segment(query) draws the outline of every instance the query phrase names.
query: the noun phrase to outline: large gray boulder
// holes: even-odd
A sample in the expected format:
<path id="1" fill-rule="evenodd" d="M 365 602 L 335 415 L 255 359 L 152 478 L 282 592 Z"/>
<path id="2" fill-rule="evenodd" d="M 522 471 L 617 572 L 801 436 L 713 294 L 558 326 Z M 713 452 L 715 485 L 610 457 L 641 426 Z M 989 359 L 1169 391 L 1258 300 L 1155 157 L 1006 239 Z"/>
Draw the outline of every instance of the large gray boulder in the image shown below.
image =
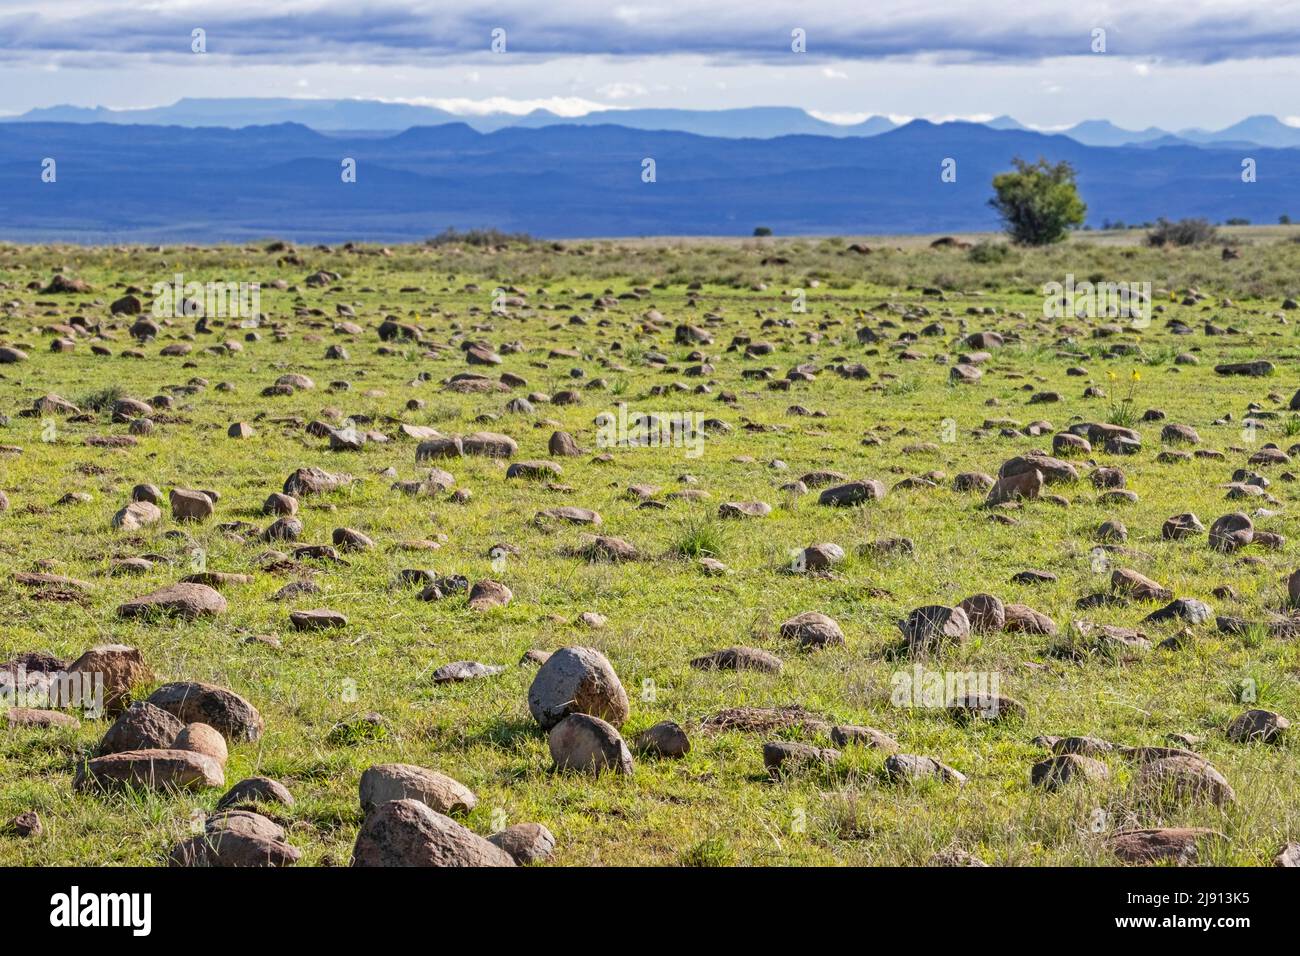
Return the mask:
<path id="1" fill-rule="evenodd" d="M 628 716 L 629 706 L 627 695 L 610 663 L 599 651 L 584 647 L 565 647 L 554 652 L 539 669 L 528 691 L 529 711 L 543 730 L 549 730 L 571 713 L 591 714 L 617 727 L 621 726 Z"/>

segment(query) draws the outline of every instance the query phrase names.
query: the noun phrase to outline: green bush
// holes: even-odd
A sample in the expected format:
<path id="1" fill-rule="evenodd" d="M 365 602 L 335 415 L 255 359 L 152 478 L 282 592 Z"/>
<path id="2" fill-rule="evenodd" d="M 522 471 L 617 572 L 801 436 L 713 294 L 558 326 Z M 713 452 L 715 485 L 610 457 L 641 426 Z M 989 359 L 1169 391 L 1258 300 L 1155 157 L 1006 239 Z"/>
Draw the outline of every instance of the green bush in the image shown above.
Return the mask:
<path id="1" fill-rule="evenodd" d="M 1011 249 L 1009 244 L 986 241 L 980 241 L 969 250 L 968 256 L 971 261 L 981 264 L 994 264 L 1004 262 L 1010 257 Z"/>
<path id="2" fill-rule="evenodd" d="M 1016 243 L 1026 245 L 1046 245 L 1063 240 L 1071 227 L 1082 225 L 1087 208 L 1077 191 L 1075 170 L 1065 161 L 1053 165 L 1041 158 L 1033 165 L 1017 158 L 1012 161 L 1016 170 L 994 176 L 993 185 L 996 195 L 989 203 L 1003 219 L 1007 232 Z"/>

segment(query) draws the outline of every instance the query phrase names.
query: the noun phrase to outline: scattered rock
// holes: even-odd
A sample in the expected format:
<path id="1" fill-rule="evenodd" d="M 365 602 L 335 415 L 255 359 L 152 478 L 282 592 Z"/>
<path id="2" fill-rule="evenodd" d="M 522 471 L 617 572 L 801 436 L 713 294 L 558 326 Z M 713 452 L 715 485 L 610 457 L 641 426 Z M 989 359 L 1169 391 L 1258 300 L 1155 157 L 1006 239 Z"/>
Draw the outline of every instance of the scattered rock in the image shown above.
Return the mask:
<path id="1" fill-rule="evenodd" d="M 471 790 L 452 778 L 436 771 L 409 764 L 393 763 L 370 766 L 362 775 L 360 782 L 360 801 L 363 811 L 368 812 L 390 801 L 408 799 L 418 800 L 441 814 L 469 814 L 479 802 Z"/>
<path id="2" fill-rule="evenodd" d="M 572 770 L 598 774 L 604 771 L 630 775 L 633 770 L 632 756 L 617 729 L 605 721 L 586 713 L 573 712 L 553 726 L 548 737 L 549 748 L 557 770 Z"/>
<path id="3" fill-rule="evenodd" d="M 514 866 L 514 861 L 507 852 L 418 800 L 402 799 L 385 803 L 375 808 L 366 818 L 358 834 L 353 853 L 352 866 L 415 867 Z"/>
<path id="4" fill-rule="evenodd" d="M 780 635 L 782 639 L 795 641 L 802 649 L 818 649 L 833 646 L 839 646 L 845 643 L 844 635 L 838 623 L 828 616 L 817 611 L 806 611 L 788 619 L 780 625 Z"/>
<path id="5" fill-rule="evenodd" d="M 551 654 L 541 666 L 534 678 L 528 692 L 528 704 L 531 715 L 544 730 L 549 730 L 571 713 L 584 713 L 599 717 L 617 727 L 622 725 L 629 713 L 628 697 L 609 662 L 598 650 L 582 647 L 564 647 Z"/>

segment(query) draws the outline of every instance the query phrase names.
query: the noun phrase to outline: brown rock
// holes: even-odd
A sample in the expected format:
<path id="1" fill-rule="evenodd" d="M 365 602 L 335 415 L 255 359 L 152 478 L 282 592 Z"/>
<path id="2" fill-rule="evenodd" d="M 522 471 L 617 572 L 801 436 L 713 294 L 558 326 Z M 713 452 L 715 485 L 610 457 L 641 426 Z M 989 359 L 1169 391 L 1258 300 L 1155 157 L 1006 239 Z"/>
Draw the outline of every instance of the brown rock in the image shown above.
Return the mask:
<path id="1" fill-rule="evenodd" d="M 817 611 L 806 611 L 788 619 L 780 625 L 780 635 L 783 639 L 795 641 L 804 649 L 817 649 L 845 644 L 844 635 L 838 623 L 828 616 Z"/>
<path id="2" fill-rule="evenodd" d="M 263 732 L 263 721 L 257 710 L 243 698 L 228 689 L 200 682 L 172 682 L 159 687 L 147 701 L 172 714 L 185 723 L 206 723 L 232 741 L 256 741 Z"/>
<path id="3" fill-rule="evenodd" d="M 782 667 L 782 661 L 775 655 L 761 649 L 749 647 L 732 647 L 719 650 L 691 660 L 690 666 L 702 670 L 753 670 L 768 673 L 779 673 Z"/>
<path id="4" fill-rule="evenodd" d="M 207 755 L 211 757 L 224 767 L 228 759 L 228 749 L 224 737 L 210 725 L 196 722 L 188 724 L 178 733 L 172 746 L 173 749 L 184 750 Z"/>
<path id="5" fill-rule="evenodd" d="M 470 789 L 454 779 L 439 772 L 409 764 L 393 763 L 372 766 L 363 773 L 360 782 L 360 800 L 363 811 L 369 812 L 390 801 L 408 799 L 418 800 L 441 814 L 468 814 L 478 805 L 478 799 Z"/>
<path id="6" fill-rule="evenodd" d="M 989 491 L 985 504 L 991 506 L 1017 499 L 1034 499 L 1039 497 L 1044 483 L 1042 473 L 1035 468 L 1028 471 L 1000 477 Z"/>
<path id="7" fill-rule="evenodd" d="M 1224 839 L 1223 834 L 1207 828 L 1180 827 L 1172 828 L 1117 831 L 1108 841 L 1109 847 L 1122 862 L 1149 865 L 1164 860 L 1174 860 L 1180 863 L 1190 863 L 1196 860 L 1198 853 L 1198 844 L 1204 839 Z"/>
<path id="8" fill-rule="evenodd" d="M 135 750 L 171 749 L 185 725 L 173 715 L 145 701 L 136 701 L 126 708 L 102 738 L 97 751 L 98 755 Z"/>
<path id="9" fill-rule="evenodd" d="M 622 738 L 613 726 L 598 718 L 585 713 L 571 713 L 552 728 L 548 737 L 549 748 L 557 769 L 579 771 L 598 774 L 606 770 L 619 774 L 631 774 L 633 770 L 632 756 Z"/>
<path id="10" fill-rule="evenodd" d="M 149 618 L 155 616 L 173 616 L 188 620 L 222 614 L 227 610 L 227 603 L 220 593 L 208 586 L 194 583 L 177 583 L 124 603 L 117 608 L 117 615 L 124 618 Z"/>
<path id="11" fill-rule="evenodd" d="M 564 647 L 552 653 L 540 667 L 529 689 L 528 702 L 530 713 L 544 730 L 549 730 L 567 715 L 575 712 L 592 714 L 618 727 L 626 720 L 629 710 L 627 695 L 608 660 L 595 649 L 580 647 Z"/>
<path id="12" fill-rule="evenodd" d="M 77 672 L 87 675 L 102 675 L 105 711 L 111 715 L 123 712 L 131 701 L 131 688 L 154 681 L 155 677 L 138 649 L 124 645 L 109 644 L 93 647 L 84 653 L 68 667 L 69 673 Z"/>
<path id="13" fill-rule="evenodd" d="M 119 752 L 94 758 L 78 768 L 73 787 L 81 791 L 95 788 L 112 789 L 128 786 L 135 786 L 161 790 L 174 789 L 192 789 L 224 786 L 224 775 L 221 765 L 209 755 L 189 751 L 173 749 L 156 749 Z"/>
<path id="14" fill-rule="evenodd" d="M 965 599 L 956 606 L 965 613 L 973 633 L 990 633 L 1002 630 L 1005 624 L 1005 608 L 1003 602 L 992 594 L 977 594 Z"/>
<path id="15" fill-rule="evenodd" d="M 556 844 L 555 838 L 549 829 L 539 823 L 523 823 L 510 826 L 488 837 L 488 841 L 508 853 L 518 866 L 547 861 L 551 858 Z"/>
<path id="16" fill-rule="evenodd" d="M 634 739 L 634 747 L 640 752 L 659 757 L 672 758 L 684 757 L 690 750 L 690 741 L 684 730 L 676 723 L 669 719 L 658 723 L 637 735 Z"/>
<path id="17" fill-rule="evenodd" d="M 1031 770 L 1031 784 L 1054 792 L 1072 781 L 1081 781 L 1087 783 L 1103 782 L 1109 778 L 1109 772 L 1106 765 L 1095 759 L 1071 753 L 1051 757 L 1034 764 Z"/>
<path id="18" fill-rule="evenodd" d="M 402 799 L 385 803 L 375 808 L 366 818 L 358 834 L 352 858 L 352 866 L 413 867 L 514 866 L 514 861 L 509 854 L 450 818 L 433 810 L 418 800 Z"/>

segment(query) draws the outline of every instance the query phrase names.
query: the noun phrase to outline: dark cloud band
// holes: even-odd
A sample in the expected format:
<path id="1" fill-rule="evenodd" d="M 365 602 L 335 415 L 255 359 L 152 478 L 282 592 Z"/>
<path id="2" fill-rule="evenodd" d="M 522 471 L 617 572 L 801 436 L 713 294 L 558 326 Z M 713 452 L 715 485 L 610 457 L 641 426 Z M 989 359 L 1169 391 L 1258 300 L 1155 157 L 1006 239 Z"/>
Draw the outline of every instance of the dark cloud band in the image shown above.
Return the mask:
<path id="1" fill-rule="evenodd" d="M 252 60 L 302 63 L 315 61 L 388 62 L 486 54 L 492 29 L 505 27 L 511 53 L 547 57 L 568 55 L 653 56 L 681 53 L 774 62 L 790 56 L 790 29 L 805 29 L 809 56 L 847 59 L 925 56 L 944 60 L 1025 62 L 1070 55 L 1090 56 L 1091 30 L 1106 28 L 1108 53 L 1204 63 L 1246 58 L 1294 56 L 1300 47 L 1300 7 L 1294 1 L 1255 8 L 1212 1 L 1134 5 L 1129 13 L 1110 3 L 1092 16 L 1083 4 L 1044 0 L 1011 16 L 1003 2 L 823 3 L 803 8 L 756 3 L 713 6 L 671 1 L 644 8 L 595 3 L 499 4 L 489 11 L 480 2 L 386 3 L 321 2 L 286 14 L 283 8 L 203 4 L 180 11 L 124 9 L 125 4 L 71 1 L 55 17 L 33 10 L 0 16 L 0 55 L 78 52 L 160 57 L 188 53 L 190 31 L 198 25 L 208 32 L 208 51 Z"/>

